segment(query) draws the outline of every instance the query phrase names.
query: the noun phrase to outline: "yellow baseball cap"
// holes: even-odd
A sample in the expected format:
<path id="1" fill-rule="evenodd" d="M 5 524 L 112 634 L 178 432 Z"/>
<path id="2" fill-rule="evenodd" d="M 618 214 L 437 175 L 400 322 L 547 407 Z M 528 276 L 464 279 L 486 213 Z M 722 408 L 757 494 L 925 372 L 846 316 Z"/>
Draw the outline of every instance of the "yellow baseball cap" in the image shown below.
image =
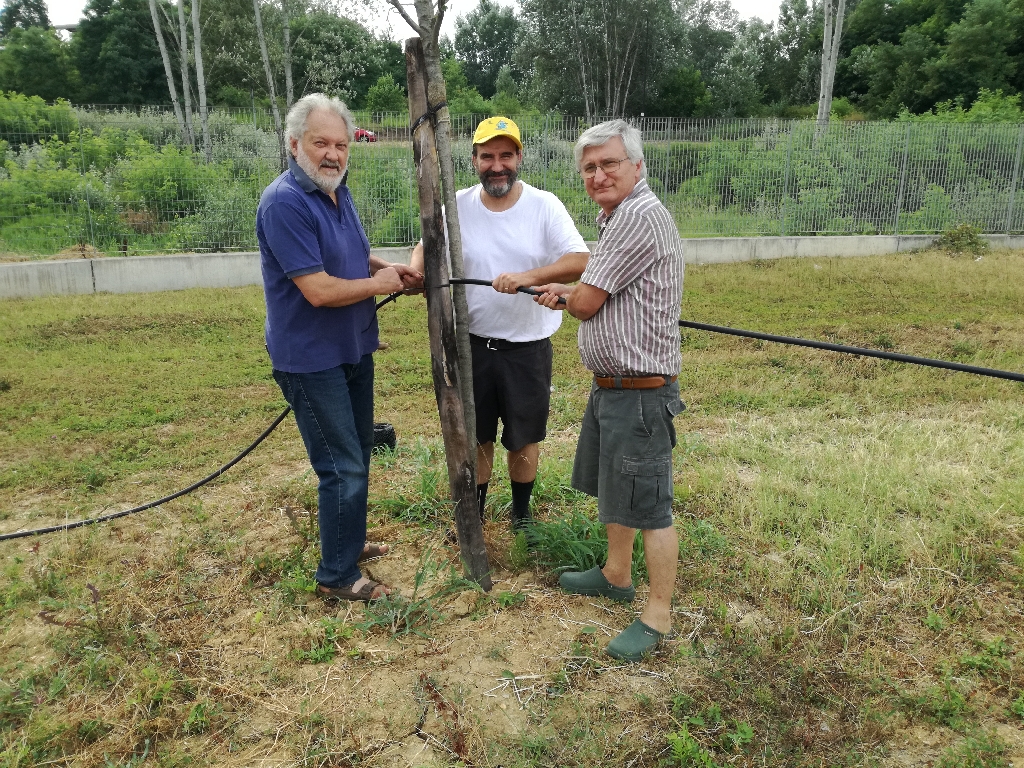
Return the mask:
<path id="1" fill-rule="evenodd" d="M 512 120 L 506 117 L 499 116 L 486 119 L 478 125 L 473 138 L 473 145 L 483 144 L 494 138 L 501 136 L 506 136 L 513 140 L 521 151 L 523 147 L 518 126 Z"/>

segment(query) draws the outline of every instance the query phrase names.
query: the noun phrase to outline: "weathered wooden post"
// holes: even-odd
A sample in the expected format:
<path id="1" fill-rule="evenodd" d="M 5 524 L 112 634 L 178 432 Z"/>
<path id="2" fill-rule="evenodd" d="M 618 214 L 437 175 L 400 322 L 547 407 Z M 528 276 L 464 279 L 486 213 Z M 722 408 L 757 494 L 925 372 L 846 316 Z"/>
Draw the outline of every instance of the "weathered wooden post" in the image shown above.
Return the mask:
<path id="1" fill-rule="evenodd" d="M 492 586 L 476 496 L 476 444 L 472 401 L 471 368 L 468 364 L 468 321 L 462 320 L 457 335 L 453 298 L 448 288 L 449 272 L 442 206 L 441 174 L 435 129 L 439 104 L 443 103 L 443 82 L 440 101 L 429 103 L 428 94 L 437 90 L 428 88 L 429 77 L 421 37 L 406 41 L 406 56 L 412 137 L 417 175 L 424 257 L 424 269 L 433 378 L 444 443 L 458 539 L 467 574 L 487 591 Z M 456 335 L 466 336 L 466 351 L 463 355 Z M 456 207 L 450 204 L 449 213 Z"/>

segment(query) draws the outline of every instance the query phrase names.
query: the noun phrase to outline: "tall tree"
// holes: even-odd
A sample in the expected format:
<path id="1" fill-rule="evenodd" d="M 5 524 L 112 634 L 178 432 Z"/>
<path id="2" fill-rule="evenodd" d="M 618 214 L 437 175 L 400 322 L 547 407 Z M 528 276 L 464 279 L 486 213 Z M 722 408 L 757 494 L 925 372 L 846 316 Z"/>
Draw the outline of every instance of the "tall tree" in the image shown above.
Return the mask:
<path id="1" fill-rule="evenodd" d="M 200 0 L 192 0 L 192 17 L 194 52 L 201 125 L 203 136 L 203 146 L 205 159 L 208 163 L 212 161 L 212 147 L 209 129 L 209 122 L 204 64 L 202 52 L 202 42 L 200 18 Z"/>
<path id="2" fill-rule="evenodd" d="M 70 43 L 70 52 L 81 79 L 80 100 L 84 102 L 115 104 L 165 104 L 167 99 L 167 86 L 161 56 L 154 36 L 148 0 L 90 0 Z"/>
<path id="3" fill-rule="evenodd" d="M 179 34 L 177 38 L 179 53 L 179 59 L 185 109 L 186 133 L 187 141 L 190 147 L 195 148 L 195 136 L 191 98 L 191 78 L 189 64 L 190 54 L 188 30 L 184 5 L 185 0 L 177 0 L 177 11 L 179 27 Z"/>
<path id="4" fill-rule="evenodd" d="M 75 96 L 78 74 L 71 62 L 66 45 L 58 38 L 53 29 L 32 26 L 27 28 L 14 27 L 4 39 L 0 55 L 0 91 L 16 91 L 23 94 L 38 96 L 48 101 L 64 98 L 70 99 Z"/>
<path id="5" fill-rule="evenodd" d="M 8 0 L 0 13 L 0 39 L 4 38 L 16 28 L 27 29 L 31 27 L 50 28 L 50 23 L 47 11 L 45 0 Z"/>
<path id="6" fill-rule="evenodd" d="M 497 92 L 496 81 L 502 66 L 512 66 L 519 41 L 521 24 L 512 8 L 500 6 L 493 0 L 480 0 L 478 6 L 465 15 L 456 18 L 454 45 L 455 57 L 460 61 L 470 86 L 474 86 L 484 98 L 489 98 Z M 513 68 L 512 75 L 517 80 L 521 78 L 522 73 Z"/>
<path id="7" fill-rule="evenodd" d="M 149 0 L 149 4 L 154 30 L 164 67 L 168 88 L 176 118 L 179 124 L 183 139 L 187 138 L 186 127 L 178 96 L 171 63 L 164 37 L 160 20 L 160 14 L 157 7 L 157 0 Z"/>
<path id="8" fill-rule="evenodd" d="M 262 21 L 259 0 L 253 0 L 254 14 L 256 28 L 266 79 L 279 147 L 279 160 L 282 171 L 287 167 L 285 141 L 281 117 L 277 100 L 276 88 L 267 45 L 267 41 Z"/>
<path id="9" fill-rule="evenodd" d="M 824 0 L 823 4 L 824 24 L 819 92 L 817 116 L 818 127 L 816 135 L 820 133 L 827 124 L 830 116 L 833 96 L 833 88 L 839 52 L 846 7 L 846 0 Z"/>
<path id="10" fill-rule="evenodd" d="M 524 56 L 534 62 L 535 76 L 545 83 L 549 106 L 579 109 L 589 121 L 605 115 L 623 115 L 640 78 L 644 52 L 658 46 L 662 38 L 661 33 L 673 11 L 670 0 L 641 0 L 628 4 L 607 0 L 524 0 L 522 7 L 526 38 Z"/>

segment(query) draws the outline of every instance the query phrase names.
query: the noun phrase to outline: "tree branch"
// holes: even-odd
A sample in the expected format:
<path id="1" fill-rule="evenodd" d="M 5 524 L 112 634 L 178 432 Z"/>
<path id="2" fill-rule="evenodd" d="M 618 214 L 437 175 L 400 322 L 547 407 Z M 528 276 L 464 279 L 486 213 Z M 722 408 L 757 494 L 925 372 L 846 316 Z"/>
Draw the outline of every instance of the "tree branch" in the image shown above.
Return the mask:
<path id="1" fill-rule="evenodd" d="M 423 36 L 423 32 L 417 22 L 414 21 L 402 7 L 399 0 L 388 0 L 389 4 L 393 6 L 403 18 L 412 28 L 418 35 Z"/>

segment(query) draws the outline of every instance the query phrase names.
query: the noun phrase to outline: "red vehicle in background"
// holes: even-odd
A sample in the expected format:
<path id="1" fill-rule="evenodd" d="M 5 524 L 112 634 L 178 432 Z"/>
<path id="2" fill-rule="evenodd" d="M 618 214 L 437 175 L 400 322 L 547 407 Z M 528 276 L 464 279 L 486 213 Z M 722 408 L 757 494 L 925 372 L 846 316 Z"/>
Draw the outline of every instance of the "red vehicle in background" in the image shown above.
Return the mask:
<path id="1" fill-rule="evenodd" d="M 356 128 L 355 133 L 355 141 L 360 142 L 377 142 L 377 137 L 375 133 L 367 129 L 361 128 Z"/>

